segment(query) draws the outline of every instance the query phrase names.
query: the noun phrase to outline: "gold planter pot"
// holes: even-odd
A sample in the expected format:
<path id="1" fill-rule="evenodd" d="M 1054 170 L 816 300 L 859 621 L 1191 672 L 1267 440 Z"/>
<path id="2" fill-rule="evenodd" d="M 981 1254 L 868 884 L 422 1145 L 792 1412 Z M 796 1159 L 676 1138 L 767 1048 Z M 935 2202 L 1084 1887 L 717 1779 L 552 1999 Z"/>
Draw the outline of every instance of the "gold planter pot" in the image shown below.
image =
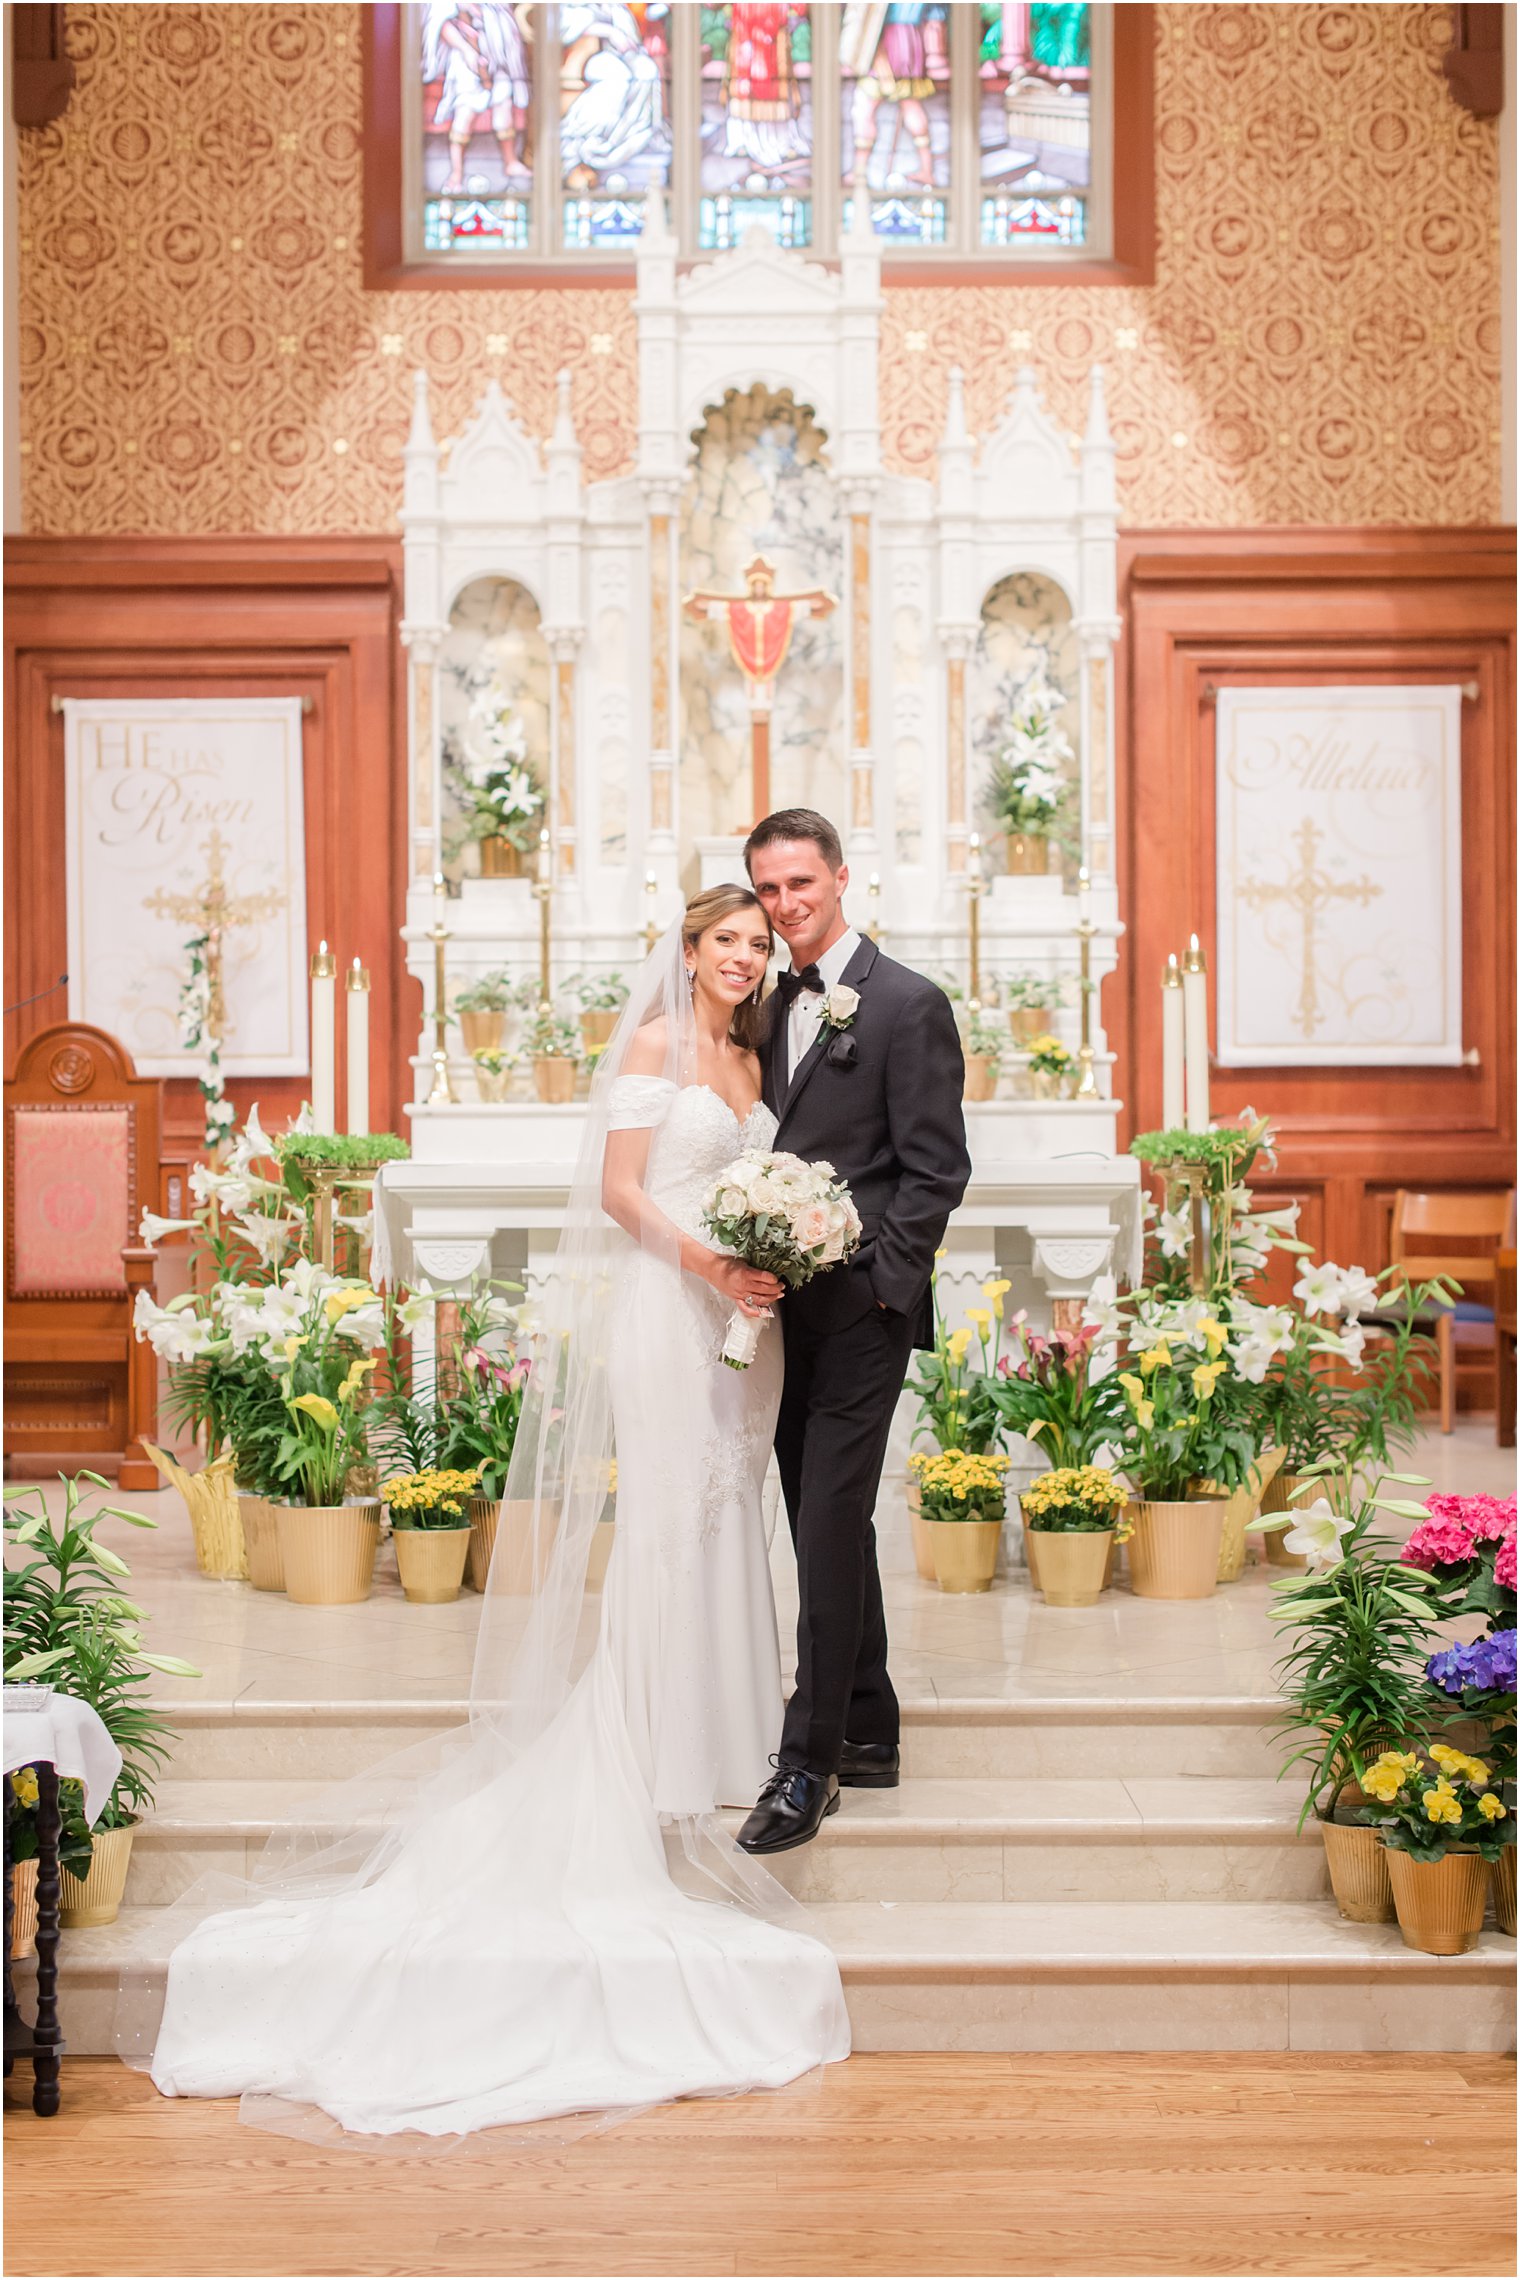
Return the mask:
<path id="1" fill-rule="evenodd" d="M 1260 1510 L 1263 1515 L 1282 1513 L 1297 1514 L 1313 1498 L 1292 1502 L 1293 1493 L 1301 1484 L 1302 1476 L 1277 1469 L 1267 1481 L 1260 1499 Z M 1283 1543 L 1284 1530 L 1274 1530 L 1265 1534 L 1262 1541 L 1269 1564 L 1287 1569 L 1303 1571 L 1307 1564 L 1305 1556 L 1288 1552 Z M 1279 1452 L 1278 1461 L 1280 1467 L 1283 1458 Z"/>
<path id="2" fill-rule="evenodd" d="M 1038 1070 L 1031 1067 L 1025 1071 L 1032 1097 L 1041 1100 L 1054 1100 L 1064 1098 L 1069 1080 L 1069 1073 L 1047 1070 Z"/>
<path id="3" fill-rule="evenodd" d="M 964 1098 L 974 1102 L 991 1101 L 995 1096 L 1000 1064 L 995 1056 L 968 1053 L 965 1057 Z"/>
<path id="4" fill-rule="evenodd" d="M 906 1490 L 910 1521 L 910 1530 L 916 1573 L 921 1580 L 931 1583 L 937 1582 L 932 1539 L 929 1530 L 929 1523 L 924 1519 L 921 1504 L 921 1484 L 915 1479 L 909 1478 Z"/>
<path id="5" fill-rule="evenodd" d="M 1005 835 L 1006 872 L 1011 875 L 1047 875 L 1050 843 L 1046 838 L 1032 834 L 1010 832 Z"/>
<path id="6" fill-rule="evenodd" d="M 95 1833 L 90 1868 L 85 1879 L 79 1879 L 66 1870 L 61 1872 L 60 1923 L 66 1929 L 96 1928 L 115 1922 L 125 1890 L 135 1825 Z"/>
<path id="7" fill-rule="evenodd" d="M 1253 1465 L 1245 1483 L 1234 1491 L 1224 1492 L 1213 1482 L 1200 1482 L 1193 1494 L 1206 1498 L 1225 1497 L 1224 1523 L 1217 1580 L 1224 1585 L 1238 1580 L 1244 1571 L 1246 1548 L 1245 1541 L 1246 1531 L 1258 1517 L 1258 1506 L 1265 1487 L 1281 1464 L 1283 1452 L 1279 1449 L 1266 1452 Z"/>
<path id="8" fill-rule="evenodd" d="M 954 1594 L 982 1593 L 991 1589 L 1001 1532 L 1001 1521 L 930 1521 L 926 1523 L 930 1531 L 937 1581 L 942 1592 Z"/>
<path id="9" fill-rule="evenodd" d="M 435 1528 L 397 1527 L 393 1521 L 392 1538 L 405 1599 L 416 1604 L 442 1604 L 454 1601 L 459 1595 L 471 1541 L 471 1527 Z"/>
<path id="10" fill-rule="evenodd" d="M 285 1580 L 278 1516 L 279 1508 L 263 1498 L 245 1494 L 239 1498 L 248 1561 L 249 1581 L 254 1589 L 269 1592 L 284 1592 Z"/>
<path id="11" fill-rule="evenodd" d="M 34 1954 L 38 1916 L 37 1889 L 38 1859 L 34 1857 L 29 1860 L 14 1864 L 11 1875 L 12 1924 L 10 1953 L 13 1960 L 21 1960 Z"/>
<path id="12" fill-rule="evenodd" d="M 1349 1922 L 1384 1923 L 1394 1920 L 1395 1908 L 1387 1854 L 1377 1827 L 1324 1821 L 1320 1822 L 1332 1890 L 1340 1915 Z"/>
<path id="13" fill-rule="evenodd" d="M 504 1068 L 493 1072 L 476 1063 L 474 1072 L 478 1096 L 482 1102 L 493 1103 L 504 1101 L 507 1097 L 512 1072 Z"/>
<path id="14" fill-rule="evenodd" d="M 1130 1506 L 1135 1528 L 1127 1546 L 1131 1587 L 1136 1596 L 1170 1600 L 1192 1600 L 1210 1596 L 1216 1590 L 1224 1519 L 1224 1498 L 1177 1501 L 1134 1500 Z"/>
<path id="15" fill-rule="evenodd" d="M 534 1081 L 539 1101 L 548 1104 L 565 1104 L 573 1101 L 577 1063 L 568 1056 L 541 1056 L 533 1058 Z"/>
<path id="16" fill-rule="evenodd" d="M 305 1605 L 338 1605 L 355 1603 L 369 1598 L 380 1537 L 380 1509 L 378 1500 L 332 1507 L 280 1506 L 278 1520 L 286 1593 L 292 1602 Z"/>
<path id="17" fill-rule="evenodd" d="M 610 1040 L 619 1018 L 619 1011 L 606 1009 L 585 1009 L 580 1013 L 579 1022 L 583 1040 L 588 1052 L 606 1045 Z"/>
<path id="18" fill-rule="evenodd" d="M 1406 1853 L 1389 1846 L 1387 1856 L 1398 1923 L 1405 1945 L 1431 1955 L 1458 1955 L 1472 1950 L 1480 1936 L 1487 1896 L 1489 1865 L 1476 1851 L 1454 1848 L 1436 1862 L 1418 1862 Z"/>
<path id="19" fill-rule="evenodd" d="M 542 1525 L 535 1531 L 534 1520 L 535 1506 L 531 1500 L 500 1500 L 472 1496 L 469 1562 L 469 1580 L 475 1591 L 485 1591 L 499 1534 L 505 1536 L 496 1588 L 520 1595 L 530 1593 L 545 1574 L 558 1526 L 559 1508 L 554 1502 L 545 1505 Z"/>
<path id="20" fill-rule="evenodd" d="M 524 876 L 524 858 L 522 852 L 504 836 L 494 835 L 482 839 L 478 842 L 480 854 L 480 875 L 484 878 L 518 878 Z"/>
<path id="21" fill-rule="evenodd" d="M 505 1030 L 505 1012 L 493 1010 L 460 1010 L 458 1017 L 464 1049 L 471 1054 L 483 1051 L 499 1051 L 502 1047 Z"/>
<path id="22" fill-rule="evenodd" d="M 249 1572 L 231 1455 L 221 1456 L 192 1475 L 159 1448 L 145 1441 L 143 1448 L 166 1483 L 179 1489 L 189 1513 L 197 1566 L 202 1573 L 219 1580 L 243 1580 Z"/>
<path id="23" fill-rule="evenodd" d="M 1512 1937 L 1516 1936 L 1516 1847 L 1511 1843 L 1491 1865 L 1491 1882 L 1496 1925 L 1500 1931 Z"/>
<path id="24" fill-rule="evenodd" d="M 1048 1606 L 1070 1608 L 1095 1605 L 1104 1589 L 1114 1529 L 1101 1531 L 1061 1530 L 1026 1531 L 1026 1545 L 1039 1540 L 1039 1587 Z"/>
<path id="25" fill-rule="evenodd" d="M 1033 1530 L 1021 1516 L 1022 1537 L 1026 1566 L 1033 1588 L 1042 1588 L 1039 1563 L 1041 1546 L 1039 1532 Z"/>
<path id="26" fill-rule="evenodd" d="M 1009 1009 L 1008 1015 L 1010 1030 L 1015 1040 L 1023 1044 L 1049 1031 L 1051 1017 L 1049 1009 L 1018 1007 Z"/>

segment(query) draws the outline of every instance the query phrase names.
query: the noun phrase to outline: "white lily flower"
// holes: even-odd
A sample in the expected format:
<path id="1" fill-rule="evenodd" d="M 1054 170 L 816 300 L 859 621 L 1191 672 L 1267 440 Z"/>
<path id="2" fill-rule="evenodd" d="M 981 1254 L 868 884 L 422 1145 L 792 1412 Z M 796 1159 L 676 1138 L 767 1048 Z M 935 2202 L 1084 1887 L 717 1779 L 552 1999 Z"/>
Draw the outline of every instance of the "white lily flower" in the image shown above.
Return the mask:
<path id="1" fill-rule="evenodd" d="M 1337 1267 L 1327 1262 L 1306 1265 L 1293 1286 L 1293 1294 L 1307 1315 L 1339 1313 L 1341 1302 L 1341 1274 Z"/>
<path id="2" fill-rule="evenodd" d="M 1325 1500 L 1321 1499 L 1297 1516 L 1295 1525 L 1284 1533 L 1282 1541 L 1286 1550 L 1295 1555 L 1304 1557 L 1312 1569 L 1325 1569 L 1340 1565 L 1342 1540 L 1353 1523 L 1336 1514 Z"/>
<path id="3" fill-rule="evenodd" d="M 189 1176 L 189 1186 L 197 1201 L 204 1207 L 214 1204 L 227 1214 L 249 1209 L 254 1200 L 253 1182 L 246 1172 L 238 1170 L 218 1171 L 208 1164 L 196 1163 Z"/>
<path id="4" fill-rule="evenodd" d="M 1265 1340 L 1253 1336 L 1249 1336 L 1229 1346 L 1227 1350 L 1240 1378 L 1249 1383 L 1260 1384 L 1265 1378 L 1274 1354 L 1274 1348 Z"/>
<path id="5" fill-rule="evenodd" d="M 383 1305 L 377 1304 L 354 1309 L 339 1318 L 333 1326 L 334 1336 L 352 1341 L 367 1350 L 383 1344 L 385 1336 L 385 1317 Z"/>
<path id="6" fill-rule="evenodd" d="M 1338 1271 L 1340 1278 L 1340 1309 L 1352 1319 L 1376 1305 L 1380 1294 L 1377 1280 L 1358 1264 Z"/>
<path id="7" fill-rule="evenodd" d="M 1191 1217 L 1186 1211 L 1166 1209 L 1160 1213 L 1159 1220 L 1161 1254 L 1165 1258 L 1181 1258 L 1188 1255 L 1192 1239 Z"/>
<path id="8" fill-rule="evenodd" d="M 154 1246 L 169 1234 L 185 1231 L 193 1231 L 198 1223 L 194 1220 L 169 1218 L 145 1209 L 141 1215 L 139 1226 L 139 1242 L 148 1246 Z"/>
<path id="9" fill-rule="evenodd" d="M 237 1215 L 235 1224 L 255 1251 L 261 1263 L 266 1266 L 279 1259 L 295 1232 L 295 1224 L 289 1217 L 249 1211 Z"/>

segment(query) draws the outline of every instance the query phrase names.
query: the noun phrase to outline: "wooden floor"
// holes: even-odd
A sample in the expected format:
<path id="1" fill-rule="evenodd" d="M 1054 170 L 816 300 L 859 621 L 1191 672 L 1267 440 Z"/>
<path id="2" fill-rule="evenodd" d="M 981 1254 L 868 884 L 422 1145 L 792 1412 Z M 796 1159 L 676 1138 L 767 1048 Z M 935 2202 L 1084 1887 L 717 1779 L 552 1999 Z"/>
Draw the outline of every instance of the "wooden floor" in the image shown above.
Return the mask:
<path id="1" fill-rule="evenodd" d="M 29 2071 L 20 2065 L 5 2095 L 8 2275 L 1236 2274 L 1513 2274 L 1514 2076 L 1509 2060 L 1438 2056 L 929 2056 L 860 2057 L 777 2095 L 664 2108 L 603 2134 L 540 2147 L 478 2139 L 433 2158 L 314 2146 L 242 2127 L 235 2103 L 168 2102 L 109 2058 L 66 2062 L 64 2113 L 49 2123 L 31 2116 Z"/>

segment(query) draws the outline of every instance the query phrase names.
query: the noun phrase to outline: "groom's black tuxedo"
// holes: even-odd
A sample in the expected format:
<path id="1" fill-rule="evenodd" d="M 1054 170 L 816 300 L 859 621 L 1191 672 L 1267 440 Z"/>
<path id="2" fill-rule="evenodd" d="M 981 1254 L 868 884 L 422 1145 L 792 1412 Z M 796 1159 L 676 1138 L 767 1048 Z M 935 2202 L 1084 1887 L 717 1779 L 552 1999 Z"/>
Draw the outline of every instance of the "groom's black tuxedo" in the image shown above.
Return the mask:
<path id="1" fill-rule="evenodd" d="M 849 1185 L 863 1224 L 862 1247 L 848 1268 L 826 1271 L 781 1303 L 787 1365 L 775 1447 L 799 1563 L 798 1683 L 785 1717 L 782 1760 L 825 1775 L 838 1771 L 842 1742 L 896 1744 L 899 1710 L 887 1671 L 887 1643 L 872 1519 L 892 1416 L 913 1347 L 933 1343 L 929 1284 L 936 1251 L 970 1174 L 962 1110 L 964 1066 L 955 1019 L 943 991 L 863 939 L 840 980 L 859 994 L 858 1008 L 844 1033 L 819 1036 L 787 1079 L 786 1012 L 779 994 L 771 1000 L 771 1031 L 762 1053 L 764 1096 L 779 1121 L 774 1146 L 810 1161 L 826 1159 Z"/>

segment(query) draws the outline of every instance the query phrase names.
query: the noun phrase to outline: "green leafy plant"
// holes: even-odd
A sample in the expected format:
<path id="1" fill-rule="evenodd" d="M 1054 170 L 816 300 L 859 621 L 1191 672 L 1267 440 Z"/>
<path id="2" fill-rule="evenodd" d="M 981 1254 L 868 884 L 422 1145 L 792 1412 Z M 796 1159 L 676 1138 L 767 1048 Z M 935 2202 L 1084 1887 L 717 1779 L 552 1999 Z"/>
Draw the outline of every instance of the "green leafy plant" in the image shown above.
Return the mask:
<path id="1" fill-rule="evenodd" d="M 965 1326 L 950 1331 L 941 1300 L 938 1268 L 931 1279 L 934 1318 L 934 1347 L 915 1356 L 915 1371 L 907 1385 L 920 1398 L 914 1431 L 928 1431 L 940 1450 L 988 1451 L 1002 1438 L 1002 1422 L 995 1394 L 995 1380 L 1003 1332 L 1003 1304 L 1010 1285 L 1004 1278 L 992 1278 L 981 1287 L 986 1306 L 969 1310 Z"/>
<path id="2" fill-rule="evenodd" d="M 620 971 L 609 970 L 601 972 L 579 973 L 569 976 L 564 985 L 565 991 L 584 1011 L 619 1012 L 628 1000 L 629 986 Z"/>
<path id="3" fill-rule="evenodd" d="M 399 1136 L 388 1134 L 323 1134 L 293 1132 L 281 1137 L 274 1146 L 289 1185 L 292 1169 L 299 1175 L 310 1169 L 369 1170 L 373 1165 L 410 1158 L 409 1144 Z"/>
<path id="4" fill-rule="evenodd" d="M 1001 977 L 997 985 L 1001 1004 L 1010 1010 L 1047 1011 L 1058 1009 L 1067 1002 L 1065 978 L 1029 970 L 1020 970 Z"/>
<path id="5" fill-rule="evenodd" d="M 1056 1467 L 1087 1466 L 1103 1445 L 1113 1440 L 1124 1415 L 1123 1394 L 1117 1376 L 1094 1376 L 1099 1331 L 1094 1324 L 1054 1330 L 1047 1336 L 1030 1330 L 1022 1312 L 1011 1321 L 1012 1346 L 999 1364 L 990 1392 L 1006 1430 L 1034 1441 Z"/>
<path id="6" fill-rule="evenodd" d="M 479 976 L 455 994 L 454 1007 L 457 1012 L 504 1013 L 512 1007 L 514 1000 L 514 987 L 505 968 Z"/>
<path id="7" fill-rule="evenodd" d="M 1136 1359 L 1136 1368 L 1117 1373 L 1127 1406 L 1116 1415 L 1113 1434 L 1122 1468 L 1141 1497 L 1154 1501 L 1183 1501 L 1196 1480 L 1207 1480 L 1227 1493 L 1243 1485 L 1257 1456 L 1255 1440 L 1246 1422 L 1232 1408 L 1229 1395 L 1218 1398 L 1219 1380 L 1229 1378 L 1230 1364 L 1221 1351 L 1225 1335 L 1218 1323 L 1201 1324 L 1211 1351 L 1209 1360 L 1196 1360 L 1194 1351 L 1161 1334 Z"/>
<path id="8" fill-rule="evenodd" d="M 971 1013 L 967 1027 L 966 1050 L 969 1055 L 989 1058 L 994 1064 L 1000 1063 L 1004 1054 L 1009 1050 L 1010 1040 L 1006 1027 L 989 1018 L 978 1008 Z"/>
<path id="9" fill-rule="evenodd" d="M 578 1023 L 549 1007 L 539 1007 L 533 1012 L 524 1029 L 521 1051 L 528 1058 L 555 1057 L 580 1061 L 584 1056 L 584 1045 Z"/>

